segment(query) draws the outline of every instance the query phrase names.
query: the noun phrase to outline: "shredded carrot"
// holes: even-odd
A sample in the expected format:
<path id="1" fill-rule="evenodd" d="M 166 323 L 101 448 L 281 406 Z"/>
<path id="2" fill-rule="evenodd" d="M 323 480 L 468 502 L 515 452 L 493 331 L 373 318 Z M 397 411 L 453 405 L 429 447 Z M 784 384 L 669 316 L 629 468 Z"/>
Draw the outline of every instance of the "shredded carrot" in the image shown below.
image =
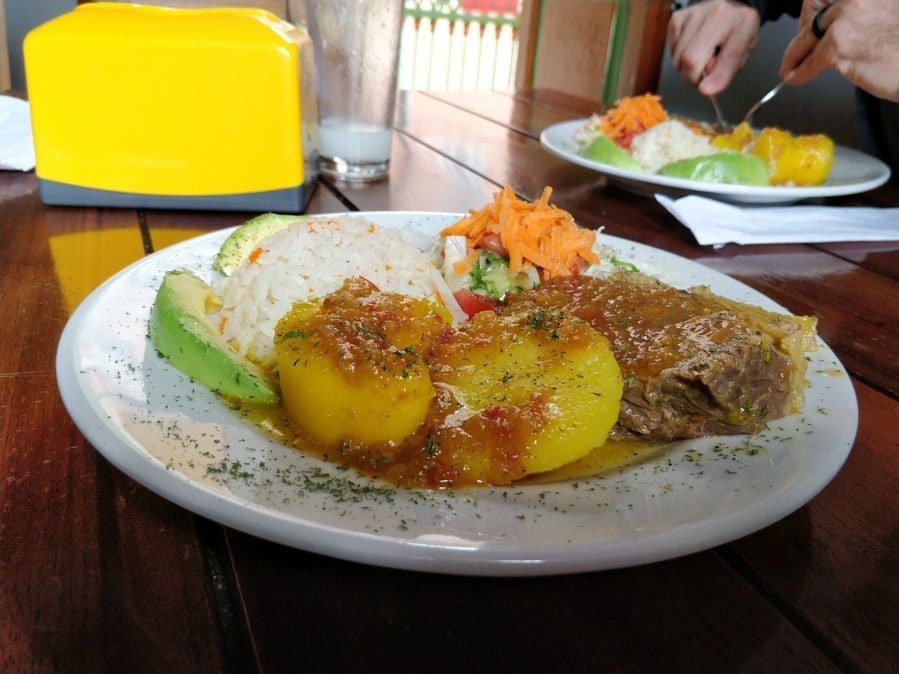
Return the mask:
<path id="1" fill-rule="evenodd" d="M 227 324 L 228 320 L 228 316 L 223 316 L 220 321 L 218 328 L 219 334 L 224 334 L 225 328 Z"/>
<path id="2" fill-rule="evenodd" d="M 249 254 L 248 259 L 251 264 L 255 264 L 261 255 L 264 251 L 262 247 L 257 247 Z"/>
<path id="3" fill-rule="evenodd" d="M 466 217 L 441 231 L 441 235 L 464 235 L 470 247 L 475 247 L 486 234 L 499 235 L 501 243 L 509 253 L 509 266 L 512 272 L 520 272 L 527 263 L 536 267 L 544 279 L 574 275 L 581 269 L 583 262 L 598 262 L 598 257 L 592 250 L 596 234 L 577 225 L 569 213 L 548 203 L 552 188 L 545 187 L 541 197 L 534 203 L 519 200 L 508 185 L 495 194 L 493 202 L 476 211 L 472 209 Z"/>
<path id="4" fill-rule="evenodd" d="M 648 93 L 638 96 L 622 98 L 602 116 L 599 129 L 606 136 L 617 143 L 629 145 L 630 139 L 635 135 L 667 119 L 667 114 L 661 104 L 660 96 Z"/>

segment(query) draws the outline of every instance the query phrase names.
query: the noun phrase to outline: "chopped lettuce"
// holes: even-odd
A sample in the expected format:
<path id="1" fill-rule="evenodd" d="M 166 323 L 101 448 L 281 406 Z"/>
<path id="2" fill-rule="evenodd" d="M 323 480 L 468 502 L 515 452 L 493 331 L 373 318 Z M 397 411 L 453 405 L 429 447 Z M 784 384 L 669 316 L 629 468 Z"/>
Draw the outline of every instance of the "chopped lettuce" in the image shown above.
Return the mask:
<path id="1" fill-rule="evenodd" d="M 521 274 L 513 274 L 509 268 L 508 261 L 499 255 L 491 251 L 479 249 L 478 261 L 472 268 L 469 274 L 469 290 L 500 299 L 510 292 L 514 293 L 521 292 L 527 283 L 528 289 L 531 285 L 528 278 Z"/>
<path id="2" fill-rule="evenodd" d="M 444 247 L 444 259 L 442 267 L 443 276 L 453 292 L 464 289 L 500 300 L 509 292 L 513 293 L 532 288 L 540 282 L 535 269 L 516 273 L 510 271 L 508 260 L 491 250 L 476 248 L 477 258 L 467 271 L 460 273 L 456 271 L 456 264 L 468 258 L 469 253 L 464 236 L 445 236 Z"/>

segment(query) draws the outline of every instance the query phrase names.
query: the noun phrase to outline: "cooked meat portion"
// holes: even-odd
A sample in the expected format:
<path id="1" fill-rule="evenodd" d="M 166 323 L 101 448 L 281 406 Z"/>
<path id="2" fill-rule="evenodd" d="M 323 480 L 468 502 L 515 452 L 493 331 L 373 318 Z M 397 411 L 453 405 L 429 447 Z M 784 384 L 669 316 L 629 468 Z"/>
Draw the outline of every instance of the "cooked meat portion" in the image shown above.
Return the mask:
<path id="1" fill-rule="evenodd" d="M 607 278 L 567 277 L 546 282 L 533 291 L 508 297 L 510 302 L 532 304 L 535 309 L 569 312 L 587 321 L 611 342 L 626 382 L 616 433 L 658 440 L 758 432 L 769 421 L 795 412 L 802 408 L 806 362 L 804 353 L 815 348 L 815 318 L 778 314 L 713 295 L 705 287 L 682 291 L 638 273 L 619 272 Z"/>

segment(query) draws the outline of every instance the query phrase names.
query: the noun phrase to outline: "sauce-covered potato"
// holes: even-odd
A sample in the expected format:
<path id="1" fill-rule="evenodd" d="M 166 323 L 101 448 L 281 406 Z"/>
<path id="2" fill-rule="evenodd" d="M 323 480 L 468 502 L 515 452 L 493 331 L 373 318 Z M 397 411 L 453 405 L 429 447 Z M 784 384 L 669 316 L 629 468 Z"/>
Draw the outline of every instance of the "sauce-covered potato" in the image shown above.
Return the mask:
<path id="1" fill-rule="evenodd" d="M 295 445 L 398 484 L 434 487 L 508 484 L 529 475 L 549 471 L 578 459 L 604 443 L 619 413 L 623 381 L 608 341 L 581 319 L 543 308 L 502 309 L 482 312 L 458 329 L 450 328 L 441 309 L 431 300 L 380 292 L 363 279 L 353 279 L 317 304 L 299 303 L 278 323 L 275 339 L 284 409 L 293 429 L 285 433 Z"/>
<path id="2" fill-rule="evenodd" d="M 603 443 L 618 416 L 623 383 L 621 373 L 608 342 L 585 322 L 562 313 L 540 309 L 535 311 L 482 312 L 449 339 L 437 344 L 430 362 L 431 376 L 438 390 L 439 420 L 430 433 L 438 463 L 456 482 L 505 484 L 531 474 L 547 471 L 581 458 Z"/>
<path id="3" fill-rule="evenodd" d="M 314 441 L 331 445 L 346 441 L 369 443 L 402 441 L 423 423 L 435 393 L 421 353 L 428 335 L 447 328 L 441 309 L 431 300 L 379 292 L 369 283 L 361 279 L 349 279 L 340 290 L 324 299 L 321 304 L 300 303 L 281 319 L 276 329 L 275 341 L 283 402 L 289 418 Z"/>

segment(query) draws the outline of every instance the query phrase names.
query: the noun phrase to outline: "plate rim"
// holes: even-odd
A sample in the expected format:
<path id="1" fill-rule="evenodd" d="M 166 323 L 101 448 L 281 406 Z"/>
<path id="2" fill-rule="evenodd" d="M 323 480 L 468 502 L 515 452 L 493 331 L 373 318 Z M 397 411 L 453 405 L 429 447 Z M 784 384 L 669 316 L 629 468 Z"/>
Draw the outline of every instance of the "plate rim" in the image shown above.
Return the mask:
<path id="1" fill-rule="evenodd" d="M 858 413 L 856 396 L 847 372 L 834 356 L 849 383 L 847 403 L 852 408 L 851 431 L 837 460 L 806 473 L 787 490 L 790 498 L 779 497 L 773 510 L 771 499 L 760 500 L 743 509 L 715 517 L 680 524 L 656 533 L 617 540 L 610 550 L 607 541 L 577 542 L 552 550 L 541 544 L 519 543 L 479 551 L 473 555 L 465 548 L 421 543 L 397 536 L 348 531 L 306 518 L 300 520 L 292 515 L 218 490 L 162 465 L 157 457 L 150 457 L 117 434 L 90 400 L 76 361 L 75 345 L 83 323 L 113 285 L 159 258 L 164 251 L 198 244 L 201 240 L 225 238 L 235 227 L 205 233 L 139 259 L 102 283 L 76 308 L 63 329 L 56 353 L 57 386 L 69 415 L 94 449 L 122 472 L 164 498 L 188 510 L 248 534 L 299 549 L 341 559 L 397 569 L 461 575 L 494 576 L 534 576 L 568 574 L 626 567 L 680 557 L 727 543 L 769 526 L 799 508 L 823 489 L 841 469 L 851 451 L 857 430 Z M 694 265 L 763 299 L 772 306 L 787 310 L 758 291 L 725 274 L 662 249 L 608 235 L 601 235 L 604 243 L 633 246 Z M 436 211 L 364 211 L 349 214 L 375 219 L 382 215 L 414 222 L 425 217 L 458 217 L 462 214 Z M 766 518 L 746 517 L 759 509 L 768 512 Z M 347 213 L 309 214 L 315 217 L 332 217 Z M 653 541 L 653 553 L 646 555 L 647 541 Z M 470 490 L 457 490 L 449 494 L 464 494 Z M 710 526 L 715 530 L 715 536 L 709 537 Z M 309 532 L 319 534 L 310 541 Z"/>

